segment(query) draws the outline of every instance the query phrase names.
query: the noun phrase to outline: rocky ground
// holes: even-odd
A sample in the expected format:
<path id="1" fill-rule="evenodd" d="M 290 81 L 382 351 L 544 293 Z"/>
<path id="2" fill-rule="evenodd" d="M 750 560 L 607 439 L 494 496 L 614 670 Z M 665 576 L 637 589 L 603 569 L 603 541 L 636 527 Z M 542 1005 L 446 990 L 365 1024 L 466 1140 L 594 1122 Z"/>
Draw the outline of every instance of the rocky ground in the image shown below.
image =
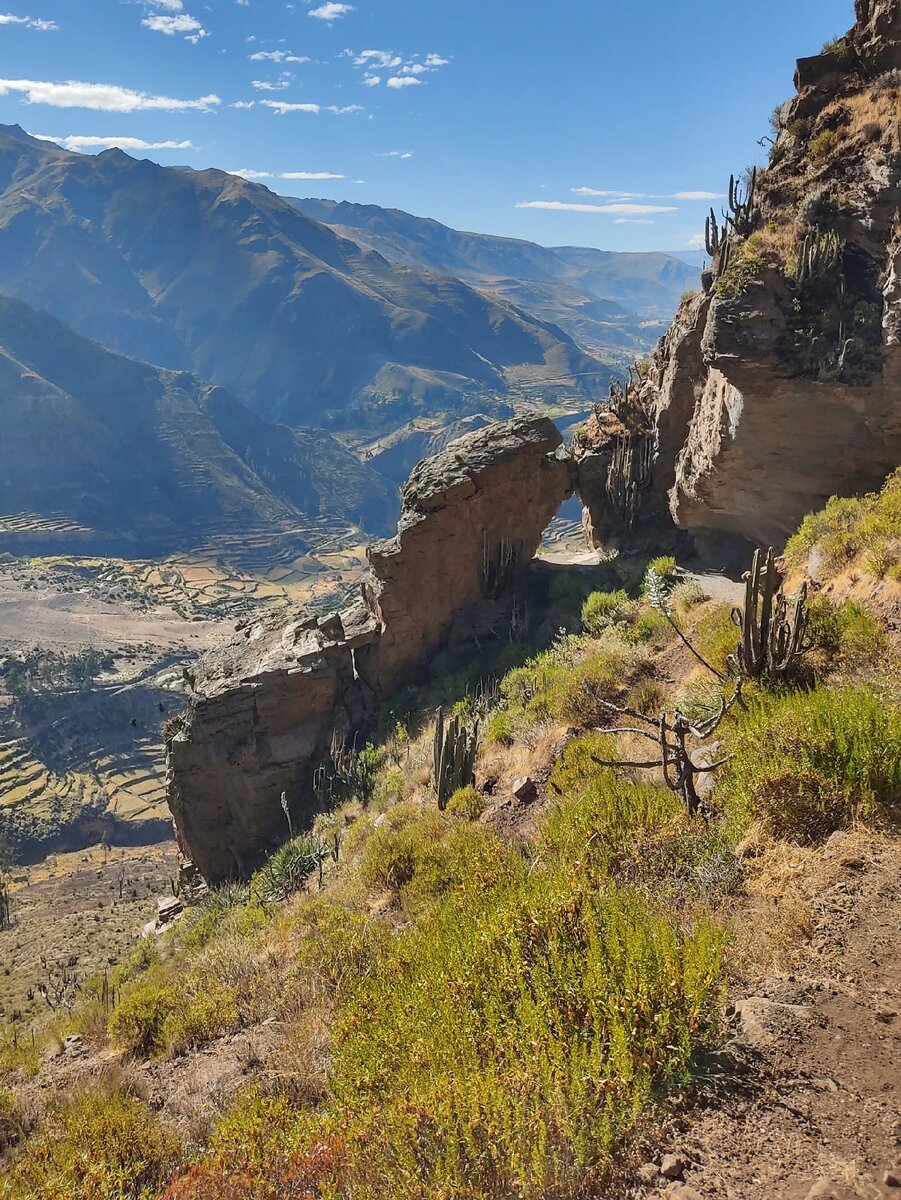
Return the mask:
<path id="1" fill-rule="evenodd" d="M 762 976 L 753 971 L 734 985 L 725 1047 L 701 1065 L 700 1085 L 661 1126 L 646 1130 L 635 1152 L 636 1170 L 625 1194 L 632 1198 L 670 1197 L 675 1200 L 878 1200 L 901 1195 L 901 970 L 897 950 L 901 894 L 901 843 L 836 833 L 819 853 L 808 856 L 791 881 L 791 893 L 805 896 L 810 922 L 804 949 L 791 968 Z M 743 923 L 754 919 L 754 911 L 735 915 L 739 939 Z M 770 907 L 775 913 L 784 897 L 773 895 Z"/>

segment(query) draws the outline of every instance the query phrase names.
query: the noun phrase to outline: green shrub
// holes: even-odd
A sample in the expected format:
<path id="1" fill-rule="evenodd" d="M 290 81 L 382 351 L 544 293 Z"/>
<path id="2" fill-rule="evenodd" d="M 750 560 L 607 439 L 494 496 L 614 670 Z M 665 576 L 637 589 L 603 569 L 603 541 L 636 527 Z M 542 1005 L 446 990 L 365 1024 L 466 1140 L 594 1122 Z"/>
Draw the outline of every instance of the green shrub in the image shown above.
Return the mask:
<path id="1" fill-rule="evenodd" d="M 630 599 L 624 590 L 613 592 L 592 592 L 582 606 L 581 615 L 582 625 L 588 633 L 597 635 L 610 625 L 625 618 Z"/>
<path id="2" fill-rule="evenodd" d="M 673 587 L 670 597 L 673 607 L 678 614 L 684 616 L 694 608 L 705 601 L 707 597 L 699 582 L 693 579 L 687 579 Z"/>
<path id="3" fill-rule="evenodd" d="M 821 132 L 811 139 L 808 146 L 808 157 L 815 162 L 828 157 L 835 148 L 837 137 L 835 130 L 828 129 Z"/>
<path id="4" fill-rule="evenodd" d="M 230 883 L 212 890 L 202 903 L 189 909 L 179 924 L 177 935 L 179 944 L 186 948 L 200 949 L 211 941 L 223 923 L 233 911 L 247 905 L 250 898 L 250 890 L 246 884 Z"/>
<path id="5" fill-rule="evenodd" d="M 677 577 L 677 565 L 675 557 L 665 555 L 656 557 L 647 563 L 647 571 L 652 571 L 667 585 L 673 585 Z"/>
<path id="6" fill-rule="evenodd" d="M 164 1130 L 147 1104 L 118 1090 L 108 1095 L 88 1091 L 56 1109 L 27 1143 L 27 1151 L 18 1156 L 0 1189 L 11 1200 L 147 1200 L 164 1186 L 177 1161 L 179 1147 L 172 1135 Z"/>
<path id="7" fill-rule="evenodd" d="M 469 820 L 477 820 L 485 810 L 486 803 L 485 796 L 473 784 L 456 791 L 448 801 L 447 810 L 450 814 L 460 816 Z"/>
<path id="8" fill-rule="evenodd" d="M 832 659 L 844 665 L 857 666 L 880 661 L 887 651 L 887 637 L 879 622 L 867 609 L 849 600 L 838 606 L 825 596 L 817 596 L 809 604 L 809 615 L 808 639 L 812 647 L 823 651 Z"/>
<path id="9" fill-rule="evenodd" d="M 671 627 L 661 613 L 652 608 L 643 610 L 637 609 L 627 634 L 627 640 L 637 645 L 646 644 L 656 648 L 662 647 L 672 635 Z"/>
<path id="10" fill-rule="evenodd" d="M 740 826 L 759 819 L 778 837 L 804 844 L 816 842 L 835 830 L 851 826 L 855 821 L 897 820 L 901 812 L 901 711 L 865 688 L 845 687 L 771 696 L 761 693 L 754 697 L 731 739 L 734 758 L 723 771 L 718 788 L 733 821 Z"/>
<path id="11" fill-rule="evenodd" d="M 428 919 L 399 933 L 385 961 L 368 976 L 336 1029 L 333 1084 L 335 1125 L 348 1131 L 360 1195 L 387 1200 L 401 1195 L 538 1198 L 597 1194 L 612 1150 L 654 1088 L 683 1076 L 694 1045 L 709 1032 L 720 995 L 722 932 L 703 918 L 684 928 L 664 917 L 639 893 L 586 886 L 575 871 L 535 871 L 511 884 L 436 909 Z"/>
<path id="12" fill-rule="evenodd" d="M 153 972 L 138 979 L 124 990 L 110 1015 L 109 1028 L 111 1039 L 121 1050 L 144 1057 L 157 1052 L 164 1047 L 164 1029 L 166 1021 L 179 1007 L 179 997 L 169 980 L 158 972 Z"/>
<path id="13" fill-rule="evenodd" d="M 310 875 L 314 872 L 325 855 L 324 847 L 311 835 L 303 834 L 291 839 L 272 854 L 264 865 L 251 877 L 250 894 L 264 902 L 279 902 L 303 887 Z"/>
<path id="14" fill-rule="evenodd" d="M 25 1129 L 24 1117 L 14 1095 L 6 1089 L 0 1088 L 0 1158 L 23 1136 Z"/>
<path id="15" fill-rule="evenodd" d="M 739 640 L 739 632 L 731 617 L 732 605 L 725 603 L 717 605 L 702 615 L 689 634 L 689 638 L 697 650 L 714 668 L 725 673 L 728 669 L 727 658 L 736 652 Z"/>
<path id="16" fill-rule="evenodd" d="M 506 709 L 499 709 L 492 714 L 487 723 L 485 731 L 485 740 L 488 745 L 495 745 L 512 746 L 515 741 L 513 729 L 513 720 L 511 714 Z"/>

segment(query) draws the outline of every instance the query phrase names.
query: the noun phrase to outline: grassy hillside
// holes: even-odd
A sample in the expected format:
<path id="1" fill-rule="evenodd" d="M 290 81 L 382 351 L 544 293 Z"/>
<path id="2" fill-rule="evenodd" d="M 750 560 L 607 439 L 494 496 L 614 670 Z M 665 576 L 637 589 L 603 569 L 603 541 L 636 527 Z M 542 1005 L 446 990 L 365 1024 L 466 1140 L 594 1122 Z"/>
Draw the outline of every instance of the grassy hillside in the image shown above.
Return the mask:
<path id="1" fill-rule="evenodd" d="M 39 1113 L 24 1110 L 28 1071 L 43 1070 L 27 1050 L 6 1047 L 0 1123 L 11 1149 L 0 1196 L 15 1200 L 164 1196 L 168 1200 L 341 1197 L 495 1200 L 617 1195 L 618 1162 L 646 1114 L 698 1083 L 706 1053 L 724 1043 L 726 990 L 737 977 L 789 967 L 802 955 L 817 900 L 793 885 L 785 864 L 801 855 L 813 860 L 836 833 L 863 829 L 870 840 L 895 838 L 901 813 L 901 711 L 894 643 L 867 607 L 820 592 L 810 599 L 804 654 L 777 678 L 749 678 L 704 751 L 704 725 L 734 691 L 738 635 L 727 604 L 708 598 L 695 580 L 680 580 L 670 559 L 650 566 L 608 564 L 590 575 L 542 572 L 546 623 L 564 628 L 546 649 L 510 640 L 476 662 L 445 661 L 424 688 L 400 698 L 359 758 L 352 793 L 274 856 L 247 886 L 224 887 L 188 913 L 170 934 L 139 943 L 126 967 L 91 985 L 56 1034 L 76 1029 L 119 1067 Z M 431 785 L 432 714 L 439 702 L 481 725 L 475 780 L 439 811 Z M 692 816 L 658 770 L 638 766 L 657 754 L 642 722 L 678 710 L 693 724 L 700 811 Z M 230 1085 L 207 1091 L 197 1074 L 187 1102 L 173 1082 L 184 1070 L 228 1060 L 236 1037 L 255 1047 Z"/>

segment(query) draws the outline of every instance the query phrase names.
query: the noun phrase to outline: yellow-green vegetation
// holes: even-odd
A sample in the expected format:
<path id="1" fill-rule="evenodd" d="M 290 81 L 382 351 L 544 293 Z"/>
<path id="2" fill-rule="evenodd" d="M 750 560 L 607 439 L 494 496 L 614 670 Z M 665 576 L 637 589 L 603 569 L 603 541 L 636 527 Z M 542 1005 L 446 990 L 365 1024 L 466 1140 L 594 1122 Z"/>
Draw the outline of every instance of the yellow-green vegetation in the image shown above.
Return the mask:
<path id="1" fill-rule="evenodd" d="M 837 137 L 835 130 L 824 130 L 810 141 L 808 148 L 808 154 L 813 163 L 825 158 L 831 154 L 836 145 Z"/>
<path id="2" fill-rule="evenodd" d="M 151 1200 L 172 1173 L 180 1147 L 174 1136 L 166 1132 L 146 1103 L 120 1089 L 88 1091 L 61 1104 L 27 1143 L 27 1152 L 19 1155 L 5 1179 L 0 1179 L 0 1197 L 31 1200 Z"/>
<path id="3" fill-rule="evenodd" d="M 145 1195 L 170 1200 L 277 1200 L 290 1195 L 331 1200 L 556 1200 L 604 1194 L 615 1153 L 650 1103 L 691 1081 L 693 1058 L 716 1036 L 729 968 L 730 924 L 754 870 L 735 851 L 747 834 L 809 845 L 853 825 L 887 826 L 901 817 L 901 710 L 888 679 L 886 637 L 864 608 L 817 598 L 811 607 L 809 667 L 779 684 L 756 680 L 716 731 L 726 757 L 705 800 L 706 819 L 692 817 L 658 772 L 611 764 L 655 755 L 655 739 L 609 732 L 608 699 L 654 717 L 690 692 L 702 716 L 731 685 L 698 663 L 647 599 L 585 591 L 585 633 L 563 635 L 510 671 L 480 699 L 486 732 L 476 778 L 505 782 L 535 768 L 547 771 L 546 799 L 510 837 L 503 831 L 512 806 L 472 786 L 458 790 L 439 813 L 429 779 L 430 721 L 387 719 L 388 741 L 375 751 L 368 788 L 316 822 L 313 838 L 297 837 L 246 884 L 221 888 L 159 941 L 143 943 L 114 977 L 119 996 L 108 1022 L 112 1044 L 134 1056 L 176 1055 L 272 1017 L 285 1040 L 284 1054 L 234 1096 L 215 1126 L 177 1154 L 139 1100 L 100 1088 L 93 1118 L 75 1102 L 45 1120 L 14 1161 L 1 1200 L 104 1200 Z M 739 635 L 729 610 L 677 581 L 674 562 L 655 566 L 682 632 L 725 675 Z M 75 1128 L 91 1151 L 96 1191 L 78 1191 Z M 147 1126 L 123 1151 L 106 1131 L 143 1117 Z M 340 840 L 335 860 L 315 851 L 327 847 Z"/>
<path id="4" fill-rule="evenodd" d="M 816 555 L 818 572 L 829 574 L 854 567 L 877 578 L 887 577 L 901 582 L 901 469 L 897 469 L 887 480 L 881 491 L 858 498 L 832 497 L 823 510 L 805 517 L 798 531 L 788 542 L 785 554 L 787 565 L 793 570 L 807 570 L 812 555 Z"/>
<path id="5" fill-rule="evenodd" d="M 745 294 L 752 282 L 758 278 L 764 269 L 765 261 L 761 251 L 759 234 L 752 234 L 748 239 L 737 244 L 733 251 L 726 270 L 717 280 L 713 287 L 715 292 L 732 300 L 736 300 Z"/>
<path id="6" fill-rule="evenodd" d="M 774 836 L 792 841 L 815 842 L 834 831 L 854 824 L 896 821 L 901 817 L 901 710 L 870 689 L 844 686 L 770 696 L 759 694 L 751 702 L 731 740 L 735 754 L 720 783 L 719 794 L 732 822 L 742 829 L 753 819 L 763 822 Z"/>

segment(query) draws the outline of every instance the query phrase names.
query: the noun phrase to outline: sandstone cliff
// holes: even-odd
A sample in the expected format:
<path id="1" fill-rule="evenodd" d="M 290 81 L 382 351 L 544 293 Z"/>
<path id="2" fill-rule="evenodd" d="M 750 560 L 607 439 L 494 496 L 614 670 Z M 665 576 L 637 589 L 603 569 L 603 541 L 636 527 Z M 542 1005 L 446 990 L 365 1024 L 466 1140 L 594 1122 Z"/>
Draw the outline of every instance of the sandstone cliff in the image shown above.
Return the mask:
<path id="1" fill-rule="evenodd" d="M 687 300 L 652 356 L 647 374 L 627 406 L 627 432 L 637 450 L 645 438 L 654 460 L 647 480 L 633 468 L 629 481 L 641 491 L 639 521 L 658 522 L 668 515 L 708 555 L 732 557 L 743 542 L 781 545 L 807 512 L 819 508 L 830 494 L 850 494 L 878 486 L 901 456 L 901 1 L 857 0 L 857 22 L 847 36 L 797 65 L 797 95 L 778 112 L 769 166 L 737 191 L 737 211 L 716 217 L 708 231 L 714 258 L 701 292 Z M 593 461 L 606 481 L 608 464 L 624 435 L 603 412 L 588 425 L 577 448 L 582 470 Z M 624 520 L 597 489 L 587 489 L 596 541 Z"/>
<path id="2" fill-rule="evenodd" d="M 322 619 L 303 613 L 249 623 L 237 629 L 237 638 L 203 656 L 189 676 L 194 701 L 184 724 L 168 741 L 168 796 L 179 842 L 211 883 L 245 875 L 289 833 L 282 795 L 297 826 L 314 811 L 313 773 L 328 753 L 334 736 L 340 741 L 364 725 L 382 699 L 417 672 L 449 640 L 473 634 L 484 615 L 509 597 L 519 572 L 532 560 L 546 526 L 572 490 L 571 465 L 562 451 L 562 436 L 546 417 L 523 417 L 490 425 L 451 444 L 442 453 L 417 465 L 403 491 L 403 510 L 396 537 L 370 549 L 372 571 L 359 600 L 343 612 Z"/>

